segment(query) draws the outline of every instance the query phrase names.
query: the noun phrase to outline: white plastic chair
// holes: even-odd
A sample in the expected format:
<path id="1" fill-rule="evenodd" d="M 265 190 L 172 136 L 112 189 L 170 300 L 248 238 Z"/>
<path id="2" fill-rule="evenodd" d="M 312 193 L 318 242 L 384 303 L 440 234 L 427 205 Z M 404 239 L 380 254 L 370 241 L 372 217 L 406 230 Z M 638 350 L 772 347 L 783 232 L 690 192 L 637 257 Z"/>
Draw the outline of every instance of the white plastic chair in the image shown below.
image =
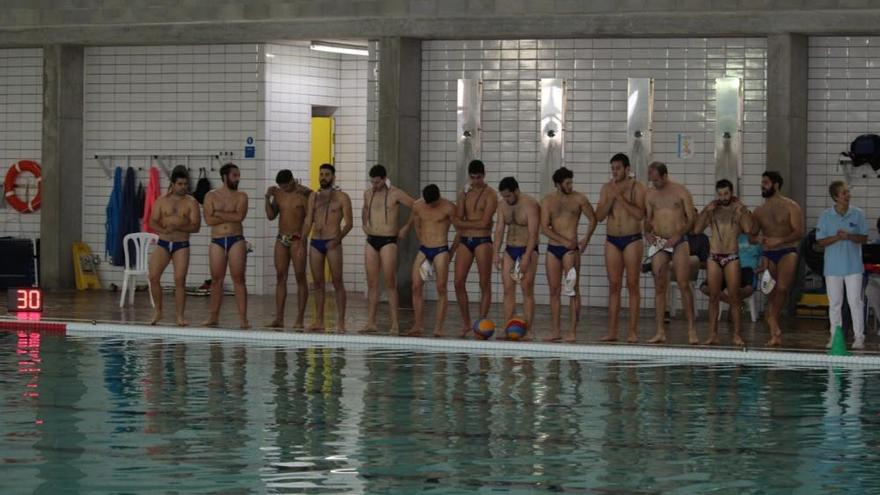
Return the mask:
<path id="1" fill-rule="evenodd" d="M 141 276 L 147 279 L 148 286 L 149 288 L 148 270 L 149 250 L 152 245 L 155 245 L 158 240 L 158 235 L 151 233 L 140 232 L 129 234 L 124 237 L 124 244 L 125 266 L 123 277 L 122 287 L 119 305 L 121 309 L 125 304 L 126 292 L 128 292 L 129 305 L 133 305 L 136 286 L 136 277 Z M 129 244 L 133 242 L 135 251 L 137 253 L 135 266 L 130 268 L 130 263 Z M 151 305 L 154 306 L 152 295 L 148 289 Z"/>
<path id="2" fill-rule="evenodd" d="M 675 317 L 677 310 L 677 302 L 680 297 L 680 290 L 675 280 L 671 280 L 667 288 L 667 310 L 669 313 L 671 318 Z M 694 284 L 692 281 L 691 286 L 692 299 L 696 302 L 696 296 Z"/>
<path id="3" fill-rule="evenodd" d="M 757 298 L 759 291 L 755 290 L 744 302 L 748 305 L 749 310 L 751 319 L 751 322 L 756 322 L 758 318 Z M 721 306 L 719 305 L 718 319 L 720 320 L 722 311 L 721 310 Z M 729 305 L 727 305 L 724 303 L 719 303 L 728 306 L 728 311 L 730 311 Z"/>

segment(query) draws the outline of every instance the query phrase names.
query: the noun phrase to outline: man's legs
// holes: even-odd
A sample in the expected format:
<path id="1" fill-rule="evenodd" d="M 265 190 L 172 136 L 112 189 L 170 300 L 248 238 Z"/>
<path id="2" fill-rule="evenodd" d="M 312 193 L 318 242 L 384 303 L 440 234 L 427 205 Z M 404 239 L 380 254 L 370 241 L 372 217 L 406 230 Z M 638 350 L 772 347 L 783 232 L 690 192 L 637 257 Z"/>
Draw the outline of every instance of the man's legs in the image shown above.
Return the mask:
<path id="1" fill-rule="evenodd" d="M 368 305 L 367 323 L 360 332 L 362 333 L 371 332 L 375 332 L 378 328 L 376 322 L 376 317 L 379 299 L 379 274 L 382 267 L 380 264 L 380 255 L 368 242 L 364 246 L 364 257 L 367 283 Z"/>
<path id="2" fill-rule="evenodd" d="M 391 325 L 390 334 L 395 335 L 399 334 L 399 297 L 396 282 L 397 259 L 398 247 L 397 243 L 391 243 L 384 246 L 379 253 L 381 261 L 384 282 L 389 304 Z"/>
<path id="3" fill-rule="evenodd" d="M 561 290 L 562 262 L 551 253 L 547 252 L 545 256 L 545 269 L 547 277 L 549 290 L 549 297 L 551 310 L 552 330 L 550 335 L 543 338 L 544 341 L 559 341 L 561 333 L 561 324 L 560 320 L 561 306 Z"/>
<path id="4" fill-rule="evenodd" d="M 570 297 L 569 301 L 570 309 L 570 327 L 565 339 L 566 342 L 573 343 L 576 341 L 576 332 L 580 314 L 581 302 L 580 283 L 579 283 L 581 267 L 580 264 L 580 252 L 567 252 L 563 258 L 563 273 L 567 273 L 571 268 L 575 268 L 577 275 L 574 289 L 576 294 Z"/>
<path id="5" fill-rule="evenodd" d="M 669 270 L 670 256 L 664 252 L 660 252 L 653 256 L 651 260 L 651 265 L 655 288 L 655 311 L 656 331 L 655 336 L 648 340 L 649 343 L 664 343 L 666 340 L 666 332 L 664 320 L 664 314 L 666 309 L 667 293 L 669 282 Z"/>
<path id="6" fill-rule="evenodd" d="M 474 255 L 468 248 L 463 245 L 459 244 L 455 256 L 454 279 L 454 285 L 463 325 L 460 336 L 463 337 L 470 331 L 471 321 L 470 317 L 468 296 L 466 286 L 468 274 L 473 262 Z"/>
<path id="7" fill-rule="evenodd" d="M 710 259 L 707 263 L 707 281 L 709 296 L 708 318 L 709 320 L 709 338 L 703 343 L 706 345 L 716 345 L 719 343 L 718 336 L 718 319 L 719 307 L 722 290 L 722 283 L 724 279 L 724 273 L 719 264 Z"/>
<path id="8" fill-rule="evenodd" d="M 522 340 L 533 340 L 533 333 L 532 324 L 534 320 L 535 306 L 534 290 L 535 280 L 537 272 L 538 256 L 537 252 L 532 252 L 528 271 L 523 274 L 523 278 L 520 283 L 523 294 L 523 303 L 527 327 L 525 335 Z"/>
<path id="9" fill-rule="evenodd" d="M 162 298 L 163 296 L 161 284 L 161 276 L 171 259 L 168 251 L 163 248 L 156 246 L 150 255 L 148 270 L 149 287 L 155 308 L 153 317 L 150 324 L 154 325 L 160 321 L 162 317 Z"/>
<path id="10" fill-rule="evenodd" d="M 609 324 L 608 333 L 599 340 L 604 342 L 611 341 L 617 341 L 619 329 L 619 315 L 621 304 L 621 297 L 622 283 L 624 272 L 624 260 L 623 255 L 616 246 L 606 240 L 604 245 L 606 269 L 609 285 Z"/>
<path id="11" fill-rule="evenodd" d="M 421 336 L 423 331 L 424 295 L 424 282 L 421 276 L 419 268 L 425 257 L 423 253 L 418 252 L 415 258 L 412 268 L 411 282 L 412 286 L 412 301 L 414 313 L 413 324 L 407 335 L 410 336 Z"/>
<path id="12" fill-rule="evenodd" d="M 691 284 L 692 276 L 692 268 L 688 242 L 683 242 L 676 247 L 673 254 L 676 282 L 680 291 L 683 308 L 688 325 L 688 340 L 691 345 L 700 344 L 695 330 L 694 297 Z"/>
<path id="13" fill-rule="evenodd" d="M 276 240 L 274 247 L 274 262 L 276 273 L 276 282 L 275 297 L 276 313 L 275 318 L 266 326 L 273 327 L 283 327 L 286 300 L 287 296 L 287 285 L 290 261 L 290 252 L 282 243 Z"/>
<path id="14" fill-rule="evenodd" d="M 863 274 L 852 274 L 844 277 L 844 282 L 852 320 L 853 324 L 854 337 L 853 348 L 862 348 L 864 345 L 865 334 L 864 323 L 864 304 L 862 296 L 862 286 Z"/>
<path id="15" fill-rule="evenodd" d="M 437 300 L 435 324 L 433 335 L 436 337 L 442 337 L 444 325 L 448 304 L 448 295 L 449 253 L 445 252 L 435 256 L 433 263 L 436 278 Z"/>
<path id="16" fill-rule="evenodd" d="M 300 239 L 294 241 L 289 250 L 290 254 L 293 261 L 294 273 L 297 284 L 297 297 L 298 309 L 297 318 L 292 328 L 302 328 L 303 326 L 305 312 L 309 293 L 307 277 L 306 278 L 307 250 L 305 240 Z"/>
<path id="17" fill-rule="evenodd" d="M 186 289 L 185 284 L 188 271 L 190 256 L 190 248 L 178 249 L 172 256 L 174 273 L 175 294 L 176 314 L 176 324 L 179 326 L 185 326 L 189 323 L 184 318 L 186 299 Z"/>
<path id="18" fill-rule="evenodd" d="M 229 250 L 228 258 L 230 274 L 232 279 L 236 301 L 240 318 L 240 325 L 243 330 L 251 327 L 247 318 L 247 291 L 245 279 L 245 275 L 247 256 L 247 243 L 243 240 L 235 243 Z"/>
<path id="19" fill-rule="evenodd" d="M 767 343 L 768 346 L 779 346 L 782 344 L 780 318 L 783 307 L 794 279 L 797 267 L 798 257 L 796 253 L 789 253 L 782 257 L 776 265 L 775 275 L 776 283 L 775 287 L 770 296 L 767 320 L 771 335 L 771 339 Z"/>
<path id="20" fill-rule="evenodd" d="M 515 310 L 516 302 L 516 282 L 511 278 L 510 273 L 515 262 L 505 251 L 502 255 L 502 264 L 500 276 L 503 284 L 503 317 L 505 322 L 512 318 Z M 498 338 L 502 338 L 499 332 Z"/>
<path id="21" fill-rule="evenodd" d="M 312 246 L 309 246 L 309 262 L 315 290 L 314 296 L 315 302 L 315 316 L 313 322 L 309 325 L 308 330 L 313 331 L 324 331 L 325 327 L 324 320 L 325 292 L 325 276 L 324 272 L 325 260 L 325 255 Z"/>
<path id="22" fill-rule="evenodd" d="M 741 296 L 741 280 L 742 272 L 739 259 L 727 264 L 724 268 L 724 273 L 725 279 L 728 289 L 727 301 L 733 327 L 733 344 L 737 346 L 743 346 L 745 343 L 741 335 L 741 326 L 742 312 L 740 308 Z"/>
<path id="23" fill-rule="evenodd" d="M 203 322 L 203 326 L 216 326 L 219 321 L 219 312 L 222 301 L 223 293 L 223 283 L 225 278 L 227 266 L 227 255 L 225 250 L 220 246 L 212 242 L 209 245 L 209 263 L 211 279 L 211 284 L 209 302 L 209 317 Z"/>
<path id="24" fill-rule="evenodd" d="M 327 251 L 327 258 L 330 269 L 336 299 L 337 313 L 337 331 L 341 333 L 346 333 L 346 310 L 347 294 L 344 286 L 343 275 L 343 252 L 341 244 Z"/>
<path id="25" fill-rule="evenodd" d="M 641 265 L 644 254 L 644 243 L 641 239 L 631 243 L 626 247 L 623 254 L 626 273 L 627 288 L 629 297 L 629 308 L 628 335 L 627 342 L 632 343 L 638 342 L 638 329 L 640 314 L 640 303 L 641 299 L 640 290 Z"/>
<path id="26" fill-rule="evenodd" d="M 492 299 L 492 282 L 491 277 L 493 252 L 491 243 L 484 243 L 476 248 L 475 255 L 479 278 L 479 283 L 481 294 L 479 308 L 480 313 L 479 318 L 487 318 L 490 310 Z"/>

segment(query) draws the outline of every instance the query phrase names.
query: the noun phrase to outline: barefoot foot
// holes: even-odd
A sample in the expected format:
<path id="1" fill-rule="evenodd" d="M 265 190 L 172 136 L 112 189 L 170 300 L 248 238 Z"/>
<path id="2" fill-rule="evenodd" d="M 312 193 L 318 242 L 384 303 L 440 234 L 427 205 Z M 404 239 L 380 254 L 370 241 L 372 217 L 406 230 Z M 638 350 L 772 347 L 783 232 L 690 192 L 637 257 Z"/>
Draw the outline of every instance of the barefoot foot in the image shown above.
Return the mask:
<path id="1" fill-rule="evenodd" d="M 201 323 L 202 326 L 209 327 L 214 327 L 218 326 L 218 319 L 216 318 L 209 318 Z"/>
<path id="2" fill-rule="evenodd" d="M 739 347 L 743 347 L 747 344 L 746 343 L 742 338 L 740 335 L 736 334 L 733 337 L 733 344 Z"/>
<path id="3" fill-rule="evenodd" d="M 561 340 L 561 336 L 559 332 L 557 332 L 553 334 L 542 338 L 541 340 L 545 342 L 560 342 Z"/>
<path id="4" fill-rule="evenodd" d="M 657 334 L 646 342 L 651 343 L 664 343 L 666 342 L 666 338 L 665 334 L 661 333 L 657 333 Z"/>
<path id="5" fill-rule="evenodd" d="M 307 327 L 307 331 L 312 332 L 324 332 L 325 328 L 323 320 L 319 321 L 315 321 L 313 322 Z"/>
<path id="6" fill-rule="evenodd" d="M 181 316 L 176 317 L 176 324 L 181 327 L 185 327 L 189 325 L 189 322 Z"/>
<path id="7" fill-rule="evenodd" d="M 602 337 L 600 339 L 601 342 L 616 342 L 618 339 L 618 334 L 615 332 L 611 332 L 613 333 L 609 333 Z"/>
<path id="8" fill-rule="evenodd" d="M 150 325 L 156 325 L 162 318 L 162 313 L 159 311 L 155 311 L 152 320 L 150 321 Z"/>
<path id="9" fill-rule="evenodd" d="M 627 338 L 627 342 L 630 343 L 638 343 L 639 339 L 637 333 L 633 332 L 630 332 Z"/>
<path id="10" fill-rule="evenodd" d="M 280 328 L 284 326 L 282 321 L 280 319 L 276 318 L 267 324 L 266 327 L 271 328 Z"/>
<path id="11" fill-rule="evenodd" d="M 358 331 L 359 335 L 360 334 L 374 333 L 378 331 L 377 325 L 373 323 L 367 323 L 363 328 Z"/>
<path id="12" fill-rule="evenodd" d="M 412 327 L 405 335 L 405 336 L 412 337 L 419 337 L 423 335 L 423 329 L 420 327 Z"/>
<path id="13" fill-rule="evenodd" d="M 708 339 L 704 342 L 704 345 L 718 345 L 719 343 L 718 337 L 717 333 L 715 333 L 710 335 Z"/>
<path id="14" fill-rule="evenodd" d="M 564 340 L 567 343 L 574 343 L 577 341 L 576 334 L 572 332 L 567 334 Z"/>
<path id="15" fill-rule="evenodd" d="M 240 328 L 244 330 L 245 329 L 250 329 L 251 327 L 251 325 L 247 319 L 244 319 L 240 321 Z"/>

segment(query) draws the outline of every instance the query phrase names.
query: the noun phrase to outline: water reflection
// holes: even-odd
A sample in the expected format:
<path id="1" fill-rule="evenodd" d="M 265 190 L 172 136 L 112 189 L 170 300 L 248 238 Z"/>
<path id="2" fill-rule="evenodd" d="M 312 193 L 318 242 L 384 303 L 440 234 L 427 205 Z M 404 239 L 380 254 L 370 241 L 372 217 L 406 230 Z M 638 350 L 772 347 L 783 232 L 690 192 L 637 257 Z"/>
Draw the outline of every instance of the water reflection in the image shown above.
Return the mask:
<path id="1" fill-rule="evenodd" d="M 263 348 L 213 343 L 71 339 L 48 335 L 0 334 L 0 453 L 10 493 L 151 492 L 159 485 L 168 491 L 306 493 L 460 493 L 476 491 L 549 492 L 702 493 L 708 491 L 739 493 L 851 491 L 860 494 L 880 490 L 878 409 L 880 388 L 868 385 L 879 377 L 878 372 L 642 363 L 603 363 L 554 359 L 321 348 Z"/>
<path id="2" fill-rule="evenodd" d="M 58 494 L 79 493 L 84 489 L 83 483 L 88 475 L 81 462 L 86 452 L 87 435 L 82 430 L 87 427 L 83 412 L 76 407 L 87 393 L 87 387 L 81 379 L 81 349 L 75 345 L 66 345 L 58 339 L 46 337 L 39 340 L 41 349 L 40 394 L 35 398 L 36 416 L 41 422 L 35 426 L 38 432 L 32 448 L 36 458 L 36 476 L 34 493 Z M 11 431 L 6 426 L 2 431 Z"/>

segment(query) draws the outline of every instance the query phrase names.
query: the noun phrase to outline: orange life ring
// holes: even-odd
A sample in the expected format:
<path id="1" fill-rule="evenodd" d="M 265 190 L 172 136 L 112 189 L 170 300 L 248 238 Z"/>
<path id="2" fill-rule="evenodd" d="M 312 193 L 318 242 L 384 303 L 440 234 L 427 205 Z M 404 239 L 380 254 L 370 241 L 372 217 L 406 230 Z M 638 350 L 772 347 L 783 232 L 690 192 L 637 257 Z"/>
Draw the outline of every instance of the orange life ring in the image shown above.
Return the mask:
<path id="1" fill-rule="evenodd" d="M 40 209 L 42 187 L 41 182 L 41 168 L 36 162 L 28 160 L 21 160 L 11 166 L 5 177 L 4 188 L 5 199 L 13 208 L 22 213 L 30 213 Z M 34 175 L 37 181 L 37 194 L 26 203 L 15 195 L 15 182 L 19 175 L 23 171 L 27 171 Z"/>

